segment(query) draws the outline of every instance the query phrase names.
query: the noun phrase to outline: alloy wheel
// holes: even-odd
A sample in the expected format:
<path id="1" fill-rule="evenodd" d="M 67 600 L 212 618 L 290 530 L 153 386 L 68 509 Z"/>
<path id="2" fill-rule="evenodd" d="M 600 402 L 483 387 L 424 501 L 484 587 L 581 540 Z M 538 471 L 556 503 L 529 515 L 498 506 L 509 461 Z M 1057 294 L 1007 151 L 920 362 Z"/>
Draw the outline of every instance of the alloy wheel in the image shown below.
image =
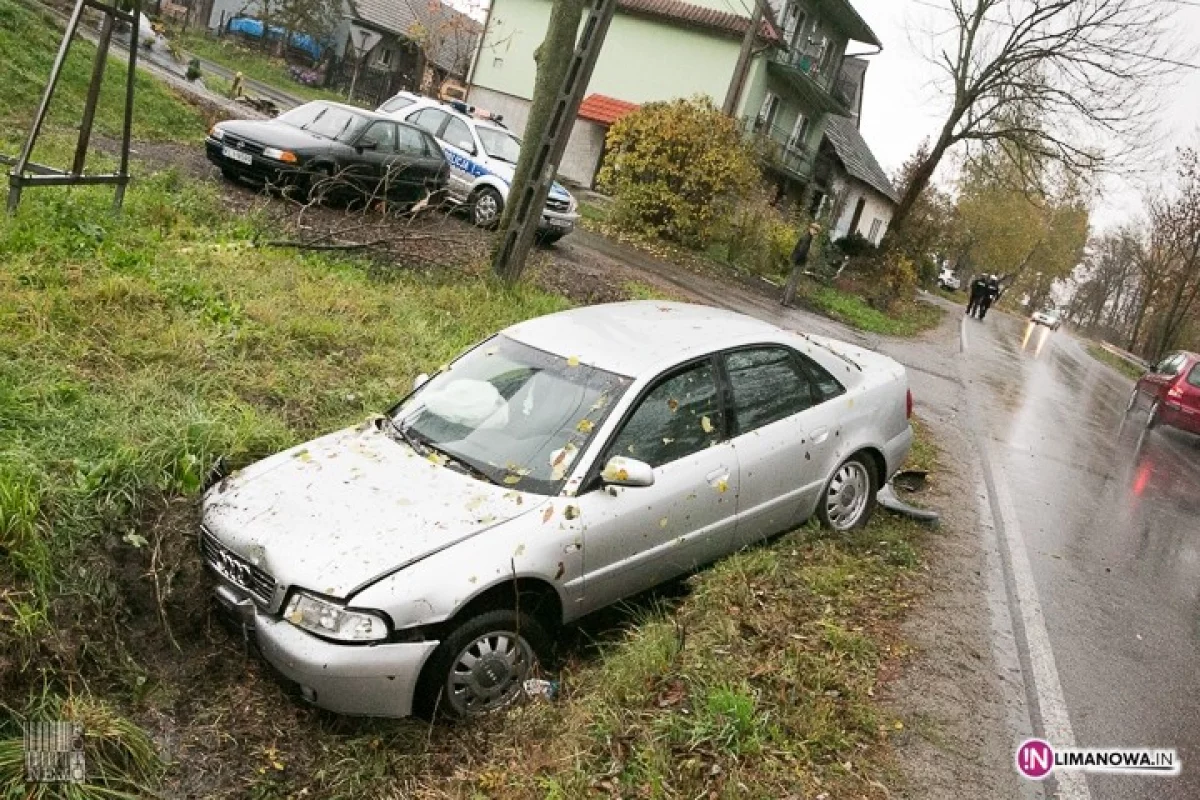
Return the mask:
<path id="1" fill-rule="evenodd" d="M 869 505 L 871 478 L 865 466 L 859 462 L 853 460 L 847 462 L 840 467 L 829 483 L 824 500 L 826 513 L 829 523 L 834 529 L 844 531 L 851 529 L 860 522 Z"/>

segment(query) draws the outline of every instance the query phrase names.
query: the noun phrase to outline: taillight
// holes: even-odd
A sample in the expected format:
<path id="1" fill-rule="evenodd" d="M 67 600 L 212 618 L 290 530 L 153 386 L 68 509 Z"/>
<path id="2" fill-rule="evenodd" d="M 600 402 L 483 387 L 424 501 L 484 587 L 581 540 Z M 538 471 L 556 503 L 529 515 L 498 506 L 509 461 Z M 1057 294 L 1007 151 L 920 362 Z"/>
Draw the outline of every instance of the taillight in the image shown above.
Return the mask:
<path id="1" fill-rule="evenodd" d="M 1170 388 L 1167 393 L 1167 397 L 1176 400 L 1183 398 L 1183 388 L 1179 385 L 1175 385 Z"/>
<path id="2" fill-rule="evenodd" d="M 906 417 L 911 419 L 913 412 L 914 402 L 911 390 L 906 390 Z"/>

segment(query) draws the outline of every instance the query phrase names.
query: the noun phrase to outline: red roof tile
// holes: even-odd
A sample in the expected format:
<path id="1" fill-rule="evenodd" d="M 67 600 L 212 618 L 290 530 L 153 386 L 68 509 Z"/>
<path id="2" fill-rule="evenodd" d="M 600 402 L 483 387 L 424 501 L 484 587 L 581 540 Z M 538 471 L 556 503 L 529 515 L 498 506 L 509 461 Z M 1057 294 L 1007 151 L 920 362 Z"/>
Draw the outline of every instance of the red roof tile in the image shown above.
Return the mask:
<path id="1" fill-rule="evenodd" d="M 750 23 L 749 17 L 707 8 L 680 0 L 618 0 L 618 8 L 628 13 L 641 14 L 683 22 L 699 27 L 739 36 L 744 35 Z M 759 35 L 762 39 L 773 42 L 780 41 L 780 35 L 768 19 L 763 19 Z"/>
<path id="2" fill-rule="evenodd" d="M 613 124 L 620 118 L 636 109 L 638 105 L 600 94 L 591 94 L 584 99 L 579 108 L 578 117 L 609 125 Z"/>

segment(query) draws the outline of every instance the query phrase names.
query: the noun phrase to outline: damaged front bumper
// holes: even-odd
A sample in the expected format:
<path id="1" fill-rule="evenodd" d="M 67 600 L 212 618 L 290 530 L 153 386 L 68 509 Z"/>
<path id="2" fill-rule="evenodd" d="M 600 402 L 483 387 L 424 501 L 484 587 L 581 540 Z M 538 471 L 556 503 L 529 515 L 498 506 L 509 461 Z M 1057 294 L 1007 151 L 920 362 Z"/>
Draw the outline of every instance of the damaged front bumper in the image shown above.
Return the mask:
<path id="1" fill-rule="evenodd" d="M 340 714 L 391 717 L 402 717 L 411 715 L 413 696 L 422 668 L 438 642 L 384 642 L 373 644 L 341 644 L 325 641 L 262 611 L 250 596 L 219 577 L 214 593 L 219 604 L 239 622 L 248 636 L 252 636 L 264 658 L 286 679 L 296 685 L 305 700 L 321 708 Z"/>

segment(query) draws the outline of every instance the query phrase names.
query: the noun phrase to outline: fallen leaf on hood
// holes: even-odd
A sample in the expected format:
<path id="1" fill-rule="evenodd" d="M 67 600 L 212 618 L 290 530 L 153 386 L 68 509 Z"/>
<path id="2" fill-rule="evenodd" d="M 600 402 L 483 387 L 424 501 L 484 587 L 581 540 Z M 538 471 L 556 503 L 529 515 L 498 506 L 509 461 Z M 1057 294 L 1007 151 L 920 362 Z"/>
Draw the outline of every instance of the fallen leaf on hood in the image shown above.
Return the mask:
<path id="1" fill-rule="evenodd" d="M 702 430 L 706 433 L 711 433 L 715 430 L 709 417 L 703 415 L 700 422 Z"/>
<path id="2" fill-rule="evenodd" d="M 567 365 L 570 367 L 578 367 L 580 364 L 580 359 L 576 356 L 570 356 L 567 360 Z"/>
<path id="3" fill-rule="evenodd" d="M 554 511 L 553 505 L 549 505 L 545 510 L 542 515 L 543 523 L 548 522 L 552 518 Z"/>
<path id="4" fill-rule="evenodd" d="M 304 448 L 294 453 L 292 457 L 303 462 L 307 463 L 312 461 L 312 457 L 311 454 L 307 448 Z"/>
<path id="5" fill-rule="evenodd" d="M 585 418 L 580 421 L 577 426 L 577 430 L 583 433 L 590 433 L 593 429 L 594 425 L 592 421 Z"/>
<path id="6" fill-rule="evenodd" d="M 568 505 L 564 510 L 564 515 L 567 520 L 572 520 L 577 519 L 580 515 L 579 508 L 573 505 Z"/>

